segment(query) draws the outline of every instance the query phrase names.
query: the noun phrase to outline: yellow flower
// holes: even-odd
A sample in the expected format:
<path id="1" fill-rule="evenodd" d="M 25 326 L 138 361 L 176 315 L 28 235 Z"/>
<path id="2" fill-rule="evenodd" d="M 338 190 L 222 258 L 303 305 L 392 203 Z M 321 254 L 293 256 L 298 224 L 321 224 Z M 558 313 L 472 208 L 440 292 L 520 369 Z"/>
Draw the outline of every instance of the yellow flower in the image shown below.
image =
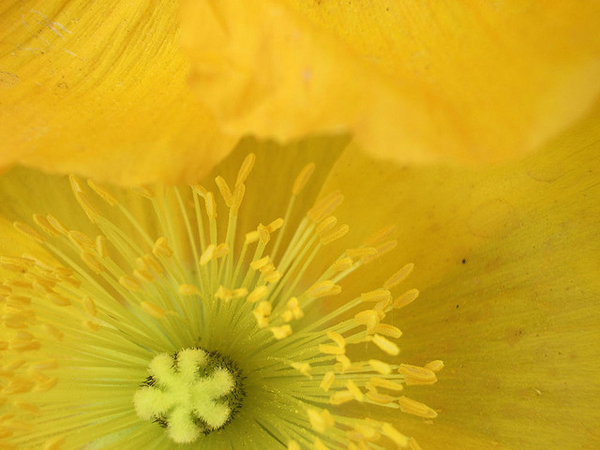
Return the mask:
<path id="1" fill-rule="evenodd" d="M 147 448 L 153 443 L 163 448 L 197 445 L 209 449 L 236 448 L 244 441 L 249 448 L 325 449 L 394 447 L 420 449 L 415 440 L 403 434 L 393 417 L 372 418 L 379 410 L 410 414 L 431 421 L 438 412 L 412 396 L 410 386 L 434 385 L 444 362 L 436 359 L 415 362 L 399 359 L 401 330 L 390 317 L 416 300 L 420 292 L 406 283 L 414 264 L 401 262 L 382 270 L 380 264 L 397 243 L 392 229 L 374 230 L 359 229 L 362 239 L 345 240 L 350 228 L 334 215 L 344 196 L 336 189 L 305 209 L 319 191 L 318 181 L 325 178 L 335 158 L 327 154 L 319 158 L 319 170 L 309 159 L 328 149 L 338 155 L 348 140 L 311 140 L 306 146 L 281 153 L 281 149 L 256 147 L 259 161 L 241 147 L 219 169 L 214 185 L 163 188 L 159 186 L 140 188 L 137 192 L 108 190 L 95 182 L 44 176 L 19 168 L 2 178 L 5 195 L 22 195 L 24 189 L 35 188 L 29 200 L 7 205 L 4 216 L 21 216 L 13 222 L 14 230 L 32 242 L 25 247 L 12 243 L 0 260 L 3 273 L 1 314 L 3 418 L 0 427 L 4 448 Z M 52 189 L 46 207 L 32 215 L 33 204 L 42 200 L 45 183 Z"/>
<path id="2" fill-rule="evenodd" d="M 1 331 L 2 337 L 0 438 L 4 448 L 191 448 L 201 442 L 208 448 L 394 448 L 479 449 L 597 448 L 599 444 L 596 376 L 600 373 L 598 291 L 598 119 L 596 114 L 524 160 L 479 170 L 444 166 L 400 168 L 373 160 L 344 138 L 310 139 L 286 149 L 237 138 L 246 132 L 286 140 L 320 132 L 350 132 L 367 152 L 404 161 L 456 158 L 470 161 L 493 160 L 537 147 L 584 116 L 597 99 L 599 75 L 595 5 L 501 3 L 458 5 L 316 1 L 294 5 L 272 0 L 185 3 L 183 38 L 191 63 L 193 88 L 201 103 L 193 101 L 184 79 L 191 66 L 178 48 L 178 5 L 169 1 L 159 6 L 127 2 L 50 1 L 36 7 L 14 0 L 0 12 L 1 167 L 17 163 L 60 173 L 73 172 L 122 184 L 196 182 L 235 147 L 209 179 L 221 174 L 210 196 L 201 186 L 124 191 L 19 169 L 0 177 Z M 339 201 L 338 188 L 347 198 L 334 214 L 351 225 L 349 230 L 312 210 L 303 226 L 302 212 Z M 245 182 L 237 182 L 239 169 L 252 151 L 258 155 L 255 169 Z M 368 241 L 369 233 L 396 224 L 396 240 Z M 311 172 L 310 160 L 317 163 L 311 182 L 302 190 L 296 176 Z M 294 231 L 306 226 L 313 244 L 291 239 Z M 286 211 L 290 192 L 301 191 L 288 218 Z M 237 220 L 227 220 L 244 196 Z M 245 263 L 234 264 L 248 242 Z M 197 211 L 207 229 L 199 234 Z M 410 279 L 395 286 L 412 268 Z"/>
<path id="3" fill-rule="evenodd" d="M 145 448 L 156 443 L 163 448 L 176 448 L 191 439 L 209 448 L 237 448 L 241 441 L 250 448 L 345 448 L 363 441 L 368 448 L 398 448 L 480 449 L 594 448 L 598 444 L 595 377 L 600 371 L 597 347 L 600 319 L 596 299 L 599 288 L 596 234 L 599 198 L 598 119 L 593 119 L 568 132 L 541 153 L 512 164 L 481 170 L 441 167 L 396 169 L 365 156 L 343 140 L 313 140 L 287 151 L 246 141 L 215 171 L 223 176 L 211 187 L 180 188 L 122 191 L 19 169 L 1 177 L 2 217 L 29 224 L 2 229 L 2 300 L 3 343 L 2 377 L 4 400 L 2 426 L 5 448 L 62 448 Z M 175 396 L 186 396 L 169 383 L 168 360 L 176 354 L 180 364 L 201 358 L 193 349 L 209 352 L 208 373 L 221 366 L 233 378 L 214 388 L 232 415 L 200 416 L 191 428 L 171 414 L 181 409 L 145 389 L 158 385 Z M 367 234 L 396 223 L 394 251 L 385 231 L 361 248 Z M 257 153 L 254 170 L 246 177 L 252 159 L 244 159 L 250 149 Z M 291 193 L 300 192 L 290 215 L 285 212 Z M 302 189 L 312 159 L 318 163 L 311 179 Z M 346 198 L 335 212 L 327 206 L 337 204 L 339 188 Z M 211 422 L 220 430 L 196 437 Z M 244 190 L 247 186 L 236 220 L 233 214 Z M 301 218 L 317 196 L 317 207 Z M 198 236 L 198 210 L 204 233 Z M 412 267 L 411 277 L 397 285 Z M 193 377 L 191 385 L 207 382 Z M 236 263 L 242 253 L 247 263 Z"/>

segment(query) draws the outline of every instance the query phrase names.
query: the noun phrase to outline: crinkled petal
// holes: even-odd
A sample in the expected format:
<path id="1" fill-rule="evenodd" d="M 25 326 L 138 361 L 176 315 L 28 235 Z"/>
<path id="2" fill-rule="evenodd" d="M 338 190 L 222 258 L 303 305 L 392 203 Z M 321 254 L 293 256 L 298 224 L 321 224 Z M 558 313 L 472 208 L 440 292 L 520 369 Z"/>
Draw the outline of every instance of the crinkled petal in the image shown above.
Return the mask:
<path id="1" fill-rule="evenodd" d="M 192 59 L 192 84 L 201 100 L 206 103 L 227 130 L 286 140 L 312 133 L 350 130 L 363 147 L 380 157 L 402 161 L 427 161 L 447 158 L 468 161 L 496 161 L 539 146 L 582 115 L 597 98 L 600 88 L 600 44 L 596 20 L 600 13 L 598 2 L 585 2 L 574 7 L 570 2 L 557 1 L 541 4 L 529 1 L 487 2 L 311 1 L 259 0 L 250 2 L 243 0 L 189 1 L 184 6 L 182 39 Z"/>
<path id="2" fill-rule="evenodd" d="M 146 183 L 159 180 L 172 183 L 198 180 L 235 145 L 236 139 L 217 132 L 212 116 L 205 108 L 192 99 L 186 83 L 188 64 L 178 45 L 178 3 L 168 1 L 152 2 L 52 0 L 40 2 L 8 1 L 0 9 L 0 169 L 18 163 L 49 171 L 62 173 L 75 172 L 99 179 L 126 184 Z"/>
<path id="3" fill-rule="evenodd" d="M 426 388 L 410 387 L 410 394 L 439 411 L 439 415 L 430 426 L 402 416 L 402 431 L 415 437 L 424 449 L 487 449 L 596 448 L 600 442 L 596 429 L 600 414 L 597 407 L 599 391 L 596 379 L 600 373 L 600 303 L 598 219 L 600 215 L 600 122 L 597 116 L 567 132 L 538 153 L 510 164 L 478 171 L 444 167 L 395 169 L 351 150 L 338 161 L 325 189 L 343 189 L 348 199 L 338 215 L 352 223 L 361 222 L 368 228 L 397 223 L 398 250 L 371 264 L 384 276 L 411 260 L 416 266 L 405 288 L 417 287 L 422 291 L 418 300 L 397 312 L 393 322 L 402 329 L 402 358 L 421 364 L 441 358 L 446 364 L 437 384 Z M 355 236 L 366 232 L 354 229 Z"/>

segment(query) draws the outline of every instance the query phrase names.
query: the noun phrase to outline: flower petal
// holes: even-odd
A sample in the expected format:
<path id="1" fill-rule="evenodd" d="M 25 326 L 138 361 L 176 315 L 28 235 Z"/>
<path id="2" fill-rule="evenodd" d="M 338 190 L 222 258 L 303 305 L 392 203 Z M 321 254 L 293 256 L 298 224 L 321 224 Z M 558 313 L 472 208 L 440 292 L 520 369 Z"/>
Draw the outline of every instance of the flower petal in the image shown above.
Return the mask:
<path id="1" fill-rule="evenodd" d="M 52 0 L 41 2 L 10 2 L 2 7 L 0 34 L 0 89 L 2 100 L 0 115 L 0 168 L 18 163 L 60 173 L 76 172 L 99 179 L 126 184 L 145 183 L 160 180 L 172 183 L 198 180 L 235 145 L 236 139 L 217 132 L 214 122 L 207 110 L 192 99 L 186 83 L 188 64 L 178 48 L 178 4 L 174 2 L 106 2 Z"/>
<path id="2" fill-rule="evenodd" d="M 409 283 L 422 291 L 419 300 L 399 311 L 394 321 L 402 330 L 402 357 L 420 364 L 437 359 L 444 360 L 446 367 L 439 375 L 439 384 L 422 390 L 412 386 L 419 400 L 439 410 L 433 425 L 425 430 L 420 420 L 402 420 L 403 432 L 415 437 L 424 448 L 448 449 L 465 448 L 596 448 L 600 440 L 596 430 L 598 389 L 594 380 L 600 372 L 600 311 L 597 299 L 600 292 L 598 222 L 600 215 L 600 146 L 600 122 L 597 115 L 549 144 L 543 151 L 509 165 L 477 171 L 445 167 L 409 168 L 399 171 L 352 151 L 339 160 L 328 183 L 330 189 L 342 188 L 349 199 L 338 216 L 374 226 L 390 223 L 398 223 L 399 251 L 378 261 L 376 269 L 384 274 L 411 260 L 416 265 Z M 364 173 L 379 174 L 365 178 Z"/>
<path id="3" fill-rule="evenodd" d="M 424 161 L 449 158 L 470 161 L 496 161 L 526 150 L 534 149 L 585 113 L 600 91 L 599 41 L 595 19 L 600 14 L 597 3 L 589 2 L 574 8 L 567 2 L 557 1 L 540 5 L 534 2 L 471 2 L 323 1 L 293 2 L 278 0 L 185 2 L 182 37 L 193 61 L 192 85 L 228 131 L 286 140 L 316 132 L 352 131 L 358 142 L 378 156 L 403 161 Z"/>

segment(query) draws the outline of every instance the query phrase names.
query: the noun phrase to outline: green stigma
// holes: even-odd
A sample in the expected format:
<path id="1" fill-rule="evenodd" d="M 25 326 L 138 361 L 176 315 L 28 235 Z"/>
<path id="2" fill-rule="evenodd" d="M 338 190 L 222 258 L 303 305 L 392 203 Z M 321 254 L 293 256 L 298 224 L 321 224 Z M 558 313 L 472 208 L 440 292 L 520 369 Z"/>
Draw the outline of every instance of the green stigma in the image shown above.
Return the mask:
<path id="1" fill-rule="evenodd" d="M 241 406 L 243 391 L 241 384 L 241 375 L 233 363 L 216 353 L 210 353 L 198 348 L 183 349 L 173 355 L 162 353 L 153 358 L 148 367 L 149 376 L 134 396 L 135 409 L 140 418 L 156 422 L 165 428 L 169 437 L 176 443 L 189 443 L 194 441 L 202 434 L 208 434 L 225 426 Z"/>

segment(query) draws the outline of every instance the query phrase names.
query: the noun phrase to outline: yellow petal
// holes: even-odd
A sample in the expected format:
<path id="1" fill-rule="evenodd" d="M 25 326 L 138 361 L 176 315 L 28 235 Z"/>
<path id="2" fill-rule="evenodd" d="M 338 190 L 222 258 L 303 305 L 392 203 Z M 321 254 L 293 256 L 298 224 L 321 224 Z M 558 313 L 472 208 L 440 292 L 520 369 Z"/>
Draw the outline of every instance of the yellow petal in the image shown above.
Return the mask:
<path id="1" fill-rule="evenodd" d="M 354 223 L 361 219 L 370 226 L 397 223 L 399 250 L 374 263 L 383 274 L 390 273 L 408 261 L 416 263 L 406 289 L 416 287 L 422 290 L 418 300 L 398 311 L 393 321 L 402 329 L 402 358 L 422 365 L 439 358 L 446 364 L 437 384 L 424 389 L 409 387 L 406 394 L 434 408 L 439 415 L 430 427 L 424 427 L 422 421 L 402 418 L 402 432 L 415 437 L 423 448 L 448 449 L 485 449 L 595 448 L 598 444 L 597 377 L 600 372 L 600 307 L 597 300 L 600 292 L 598 222 L 600 215 L 600 121 L 597 115 L 560 136 L 540 152 L 508 165 L 476 171 L 442 166 L 396 170 L 352 150 L 339 160 L 328 183 L 328 189 L 343 189 L 348 200 L 337 215 Z"/>
<path id="2" fill-rule="evenodd" d="M 469 161 L 496 161 L 537 147 L 585 113 L 600 91 L 600 64 L 596 18 L 600 14 L 597 3 L 587 2 L 574 8 L 568 1 L 541 5 L 517 0 L 499 3 L 479 2 L 318 1 L 292 2 L 280 0 L 225 0 L 216 2 L 187 1 L 184 8 L 182 38 L 192 60 L 192 83 L 200 99 L 208 105 L 226 130 L 285 140 L 317 132 L 352 131 L 361 145 L 378 156 L 403 161 L 425 161 L 448 158 Z"/>
<path id="3" fill-rule="evenodd" d="M 207 110 L 192 99 L 186 83 L 188 64 L 178 47 L 178 3 L 162 2 L 159 7 L 153 2 L 98 2 L 53 0 L 40 2 L 9 1 L 3 8 L 0 19 L 0 169 L 18 163 L 60 173 L 75 172 L 99 179 L 128 184 L 143 183 L 160 180 L 173 183 L 198 180 L 231 149 L 237 140 L 217 132 L 214 122 Z"/>

